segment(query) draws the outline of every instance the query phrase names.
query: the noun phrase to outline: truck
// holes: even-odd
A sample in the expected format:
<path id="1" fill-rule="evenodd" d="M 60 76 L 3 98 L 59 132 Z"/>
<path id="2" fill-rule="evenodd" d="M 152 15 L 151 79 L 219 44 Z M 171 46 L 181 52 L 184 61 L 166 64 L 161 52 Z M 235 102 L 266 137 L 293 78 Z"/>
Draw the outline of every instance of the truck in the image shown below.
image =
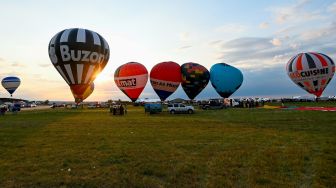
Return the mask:
<path id="1" fill-rule="evenodd" d="M 186 113 L 190 114 L 194 113 L 194 107 L 179 103 L 176 103 L 172 104 L 168 104 L 168 111 L 170 114 L 181 113 Z"/>

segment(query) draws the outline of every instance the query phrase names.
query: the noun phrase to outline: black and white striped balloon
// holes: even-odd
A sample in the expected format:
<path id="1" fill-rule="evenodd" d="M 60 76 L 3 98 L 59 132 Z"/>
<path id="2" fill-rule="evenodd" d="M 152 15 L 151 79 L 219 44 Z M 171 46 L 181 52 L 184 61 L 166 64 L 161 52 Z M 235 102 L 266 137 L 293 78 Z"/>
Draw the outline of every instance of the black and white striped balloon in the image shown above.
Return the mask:
<path id="1" fill-rule="evenodd" d="M 69 29 L 66 29 L 56 34 L 50 41 L 48 50 L 50 59 L 56 69 L 71 88 L 74 91 L 80 96 L 85 90 L 94 80 L 99 73 L 101 72 L 108 62 L 110 53 L 109 46 L 105 39 L 100 35 L 96 32 L 85 29 L 77 28 L 73 28 Z"/>

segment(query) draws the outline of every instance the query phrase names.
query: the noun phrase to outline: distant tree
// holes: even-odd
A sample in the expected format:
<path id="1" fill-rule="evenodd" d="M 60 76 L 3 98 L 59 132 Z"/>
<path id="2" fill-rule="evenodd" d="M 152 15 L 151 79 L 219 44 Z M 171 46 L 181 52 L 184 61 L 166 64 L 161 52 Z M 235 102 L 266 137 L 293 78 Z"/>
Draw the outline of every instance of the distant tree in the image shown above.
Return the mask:
<path id="1" fill-rule="evenodd" d="M 48 105 L 49 104 L 49 100 L 45 100 L 43 103 L 43 104 Z"/>

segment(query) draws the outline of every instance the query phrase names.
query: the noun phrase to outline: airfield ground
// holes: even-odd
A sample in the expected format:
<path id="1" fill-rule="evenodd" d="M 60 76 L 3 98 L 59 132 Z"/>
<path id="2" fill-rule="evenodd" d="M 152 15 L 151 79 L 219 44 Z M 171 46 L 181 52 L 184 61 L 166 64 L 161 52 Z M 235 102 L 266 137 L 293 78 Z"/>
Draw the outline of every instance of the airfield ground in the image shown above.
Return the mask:
<path id="1" fill-rule="evenodd" d="M 235 109 L 199 111 L 191 115 L 172 115 L 165 113 L 152 115 L 144 114 L 143 107 L 128 107 L 128 114 L 124 116 L 112 116 L 107 109 L 51 109 L 28 111 L 0 116 L 0 187 L 136 187 L 325 187 L 334 187 L 336 180 L 336 112 L 280 110 L 281 109 Z M 336 103 L 319 103 L 320 106 L 336 106 Z"/>

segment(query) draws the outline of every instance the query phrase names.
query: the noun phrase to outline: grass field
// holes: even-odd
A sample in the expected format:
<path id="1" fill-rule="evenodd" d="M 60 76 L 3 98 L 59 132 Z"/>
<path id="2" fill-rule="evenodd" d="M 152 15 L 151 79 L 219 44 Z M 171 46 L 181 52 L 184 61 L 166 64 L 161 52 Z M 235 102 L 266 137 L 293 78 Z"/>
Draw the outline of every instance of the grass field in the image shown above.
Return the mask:
<path id="1" fill-rule="evenodd" d="M 335 187 L 336 177 L 336 112 L 330 112 L 254 109 L 235 109 L 199 111 L 191 115 L 171 115 L 167 113 L 152 115 L 144 114 L 143 107 L 129 107 L 128 114 L 124 116 L 111 116 L 106 109 L 59 109 L 39 111 L 28 111 L 13 115 L 0 116 L 0 187 L 164 187 Z"/>

